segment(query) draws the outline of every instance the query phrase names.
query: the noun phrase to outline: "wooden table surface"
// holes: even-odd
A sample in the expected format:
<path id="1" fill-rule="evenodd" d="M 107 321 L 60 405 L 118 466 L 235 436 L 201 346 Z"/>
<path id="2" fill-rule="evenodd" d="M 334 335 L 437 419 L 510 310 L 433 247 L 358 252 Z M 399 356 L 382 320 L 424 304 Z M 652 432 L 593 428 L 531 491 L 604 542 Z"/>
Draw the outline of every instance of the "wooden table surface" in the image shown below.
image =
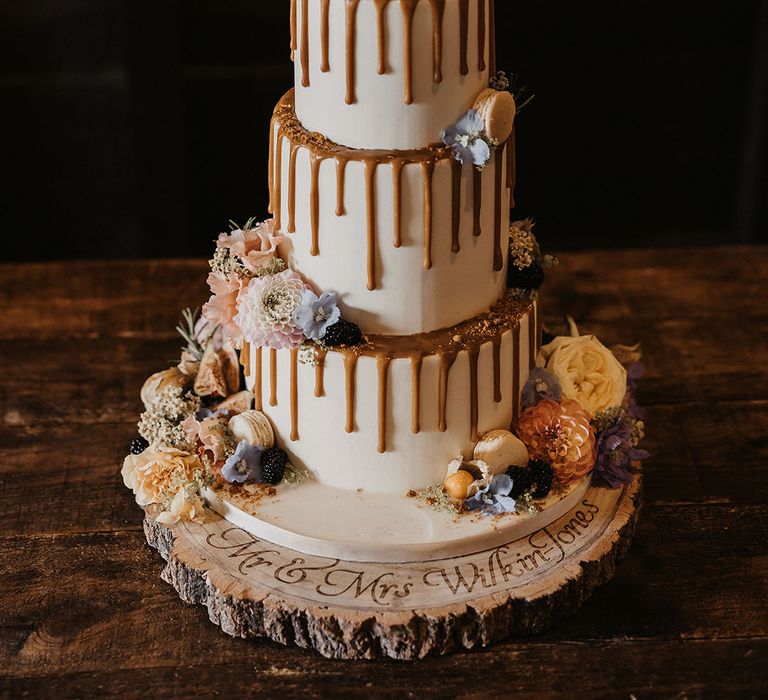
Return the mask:
<path id="1" fill-rule="evenodd" d="M 0 697 L 132 697 L 287 696 L 593 698 L 768 697 L 768 665 L 768 248 L 710 248 L 566 254 L 544 293 L 549 326 L 566 312 L 608 343 L 643 341 L 648 373 L 639 393 L 649 409 L 645 504 L 633 548 L 612 582 L 597 591 L 581 611 L 545 634 L 506 642 L 485 651 L 415 662 L 334 662 L 295 648 L 229 638 L 207 620 L 205 609 L 184 604 L 159 577 L 161 558 L 144 543 L 141 512 L 122 483 L 118 470 L 140 413 L 139 388 L 145 376 L 173 361 L 180 343 L 173 330 L 180 308 L 204 301 L 205 261 L 40 264 L 0 266 Z"/>

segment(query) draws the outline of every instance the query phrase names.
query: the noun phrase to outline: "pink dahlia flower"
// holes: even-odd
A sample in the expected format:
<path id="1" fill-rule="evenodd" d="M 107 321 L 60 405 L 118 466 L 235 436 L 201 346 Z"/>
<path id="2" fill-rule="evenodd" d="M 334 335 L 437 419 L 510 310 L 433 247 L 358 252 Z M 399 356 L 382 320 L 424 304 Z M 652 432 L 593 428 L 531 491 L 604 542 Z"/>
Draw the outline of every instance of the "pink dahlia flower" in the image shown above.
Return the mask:
<path id="1" fill-rule="evenodd" d="M 207 280 L 213 295 L 203 307 L 201 316 L 220 331 L 224 339 L 229 340 L 235 348 L 242 347 L 242 333 L 235 319 L 237 312 L 237 300 L 242 288 L 242 280 L 236 275 L 231 273 L 225 277 L 215 273 L 210 273 Z"/>
<path id="2" fill-rule="evenodd" d="M 296 310 L 300 306 L 303 292 L 306 286 L 301 277 L 293 270 L 288 269 L 274 275 L 253 278 L 241 293 L 238 299 L 238 311 L 234 320 L 241 330 L 245 340 L 255 346 L 274 348 L 294 348 L 299 346 L 305 337 L 303 331 L 294 318 Z"/>
<path id="3" fill-rule="evenodd" d="M 228 233 L 220 233 L 216 247 L 229 249 L 230 253 L 240 258 L 246 269 L 253 273 L 268 266 L 270 262 L 276 255 L 277 247 L 282 240 L 282 236 L 278 235 L 275 231 L 274 219 L 269 219 L 253 228 L 238 229 Z"/>

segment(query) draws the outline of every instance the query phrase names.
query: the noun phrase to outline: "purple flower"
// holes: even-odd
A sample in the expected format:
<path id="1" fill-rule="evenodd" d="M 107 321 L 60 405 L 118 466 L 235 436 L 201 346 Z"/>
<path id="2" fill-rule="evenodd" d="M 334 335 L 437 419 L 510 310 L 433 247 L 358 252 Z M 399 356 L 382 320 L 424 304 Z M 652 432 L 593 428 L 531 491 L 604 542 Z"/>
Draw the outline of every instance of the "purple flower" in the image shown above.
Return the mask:
<path id="1" fill-rule="evenodd" d="M 632 481 L 632 462 L 647 458 L 650 453 L 634 446 L 632 439 L 634 428 L 634 420 L 629 416 L 623 416 L 611 427 L 606 429 L 599 434 L 597 440 L 597 454 L 594 474 L 612 488 L 617 488 Z"/>
<path id="2" fill-rule="evenodd" d="M 543 368 L 534 368 L 530 373 L 528 379 L 523 388 L 521 398 L 523 408 L 528 408 L 536 405 L 541 399 L 550 399 L 559 402 L 562 395 L 562 389 L 559 381 L 554 375 Z"/>
<path id="3" fill-rule="evenodd" d="M 260 482 L 262 478 L 262 471 L 261 466 L 263 447 L 251 445 L 244 439 L 237 446 L 234 452 L 225 462 L 221 470 L 222 476 L 227 482 L 232 483 Z"/>
<path id="4" fill-rule="evenodd" d="M 489 161 L 491 153 L 490 148 L 484 137 L 484 120 L 476 110 L 470 109 L 453 125 L 444 130 L 441 135 L 443 142 L 452 149 L 454 158 L 464 164 L 471 163 L 481 169 Z"/>
<path id="5" fill-rule="evenodd" d="M 312 291 L 306 288 L 302 294 L 300 306 L 295 311 L 294 318 L 298 326 L 303 330 L 306 337 L 312 340 L 320 340 L 325 336 L 327 328 L 337 322 L 340 317 L 340 311 L 337 305 L 337 293 L 324 292 L 319 297 Z"/>
<path id="6" fill-rule="evenodd" d="M 490 483 L 481 489 L 473 496 L 465 501 L 465 508 L 470 511 L 479 511 L 486 515 L 496 515 L 502 513 L 515 511 L 516 504 L 515 499 L 509 496 L 512 490 L 513 483 L 511 477 L 505 473 L 493 477 Z"/>
<path id="7" fill-rule="evenodd" d="M 230 415 L 231 411 L 227 409 L 219 409 L 213 410 L 209 408 L 201 407 L 194 415 L 195 419 L 200 422 L 204 420 L 210 418 L 221 417 L 227 417 Z"/>

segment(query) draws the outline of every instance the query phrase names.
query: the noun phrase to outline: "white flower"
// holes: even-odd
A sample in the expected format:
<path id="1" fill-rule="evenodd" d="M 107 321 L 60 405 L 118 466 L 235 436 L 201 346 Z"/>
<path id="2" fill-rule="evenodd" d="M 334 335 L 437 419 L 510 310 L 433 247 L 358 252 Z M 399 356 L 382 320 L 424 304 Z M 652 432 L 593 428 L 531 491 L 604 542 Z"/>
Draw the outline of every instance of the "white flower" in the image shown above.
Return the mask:
<path id="1" fill-rule="evenodd" d="M 591 418 L 600 412 L 620 407 L 625 397 L 627 385 L 627 371 L 612 353 L 593 335 L 573 337 L 561 336 L 541 348 L 537 363 L 539 367 L 544 367 L 559 380 L 562 390 L 562 398 L 576 400 Z"/>
<path id="2" fill-rule="evenodd" d="M 305 337 L 303 331 L 297 324 L 294 315 L 301 302 L 303 292 L 306 287 L 301 277 L 292 270 L 288 269 L 272 276 L 253 278 L 238 298 L 238 312 L 234 320 L 241 330 L 246 341 L 256 347 L 285 348 L 294 348 L 299 346 Z"/>

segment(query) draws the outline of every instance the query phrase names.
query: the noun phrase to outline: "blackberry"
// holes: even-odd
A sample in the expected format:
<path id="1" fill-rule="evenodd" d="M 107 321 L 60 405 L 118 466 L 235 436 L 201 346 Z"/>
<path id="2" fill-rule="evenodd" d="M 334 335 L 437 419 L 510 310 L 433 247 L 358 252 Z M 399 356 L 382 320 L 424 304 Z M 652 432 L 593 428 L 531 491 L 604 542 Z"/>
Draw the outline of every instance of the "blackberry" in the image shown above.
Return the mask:
<path id="1" fill-rule="evenodd" d="M 138 435 L 131 443 L 129 448 L 130 454 L 134 455 L 138 455 L 140 454 L 149 447 L 149 442 L 144 438 Z"/>
<path id="2" fill-rule="evenodd" d="M 273 485 L 279 484 L 283 479 L 288 461 L 287 453 L 278 448 L 274 447 L 265 451 L 262 456 L 262 477 L 264 482 Z"/>
<path id="3" fill-rule="evenodd" d="M 547 496 L 551 490 L 553 477 L 553 470 L 550 464 L 541 460 L 531 460 L 527 468 L 530 473 L 532 487 L 531 494 L 534 498 L 543 498 Z"/>
<path id="4" fill-rule="evenodd" d="M 518 498 L 530 489 L 532 484 L 531 473 L 527 467 L 512 466 L 507 469 L 506 474 L 511 477 L 513 483 L 512 490 L 510 494 L 513 498 Z"/>
<path id="5" fill-rule="evenodd" d="M 510 262 L 507 277 L 507 285 L 509 288 L 530 290 L 538 289 L 543 284 L 545 275 L 543 267 L 539 263 L 535 262 L 528 267 L 521 270 Z"/>
<path id="6" fill-rule="evenodd" d="M 340 345 L 353 346 L 359 345 L 362 341 L 362 333 L 359 327 L 354 323 L 341 319 L 327 329 L 323 340 L 325 344 L 331 347 Z"/>

